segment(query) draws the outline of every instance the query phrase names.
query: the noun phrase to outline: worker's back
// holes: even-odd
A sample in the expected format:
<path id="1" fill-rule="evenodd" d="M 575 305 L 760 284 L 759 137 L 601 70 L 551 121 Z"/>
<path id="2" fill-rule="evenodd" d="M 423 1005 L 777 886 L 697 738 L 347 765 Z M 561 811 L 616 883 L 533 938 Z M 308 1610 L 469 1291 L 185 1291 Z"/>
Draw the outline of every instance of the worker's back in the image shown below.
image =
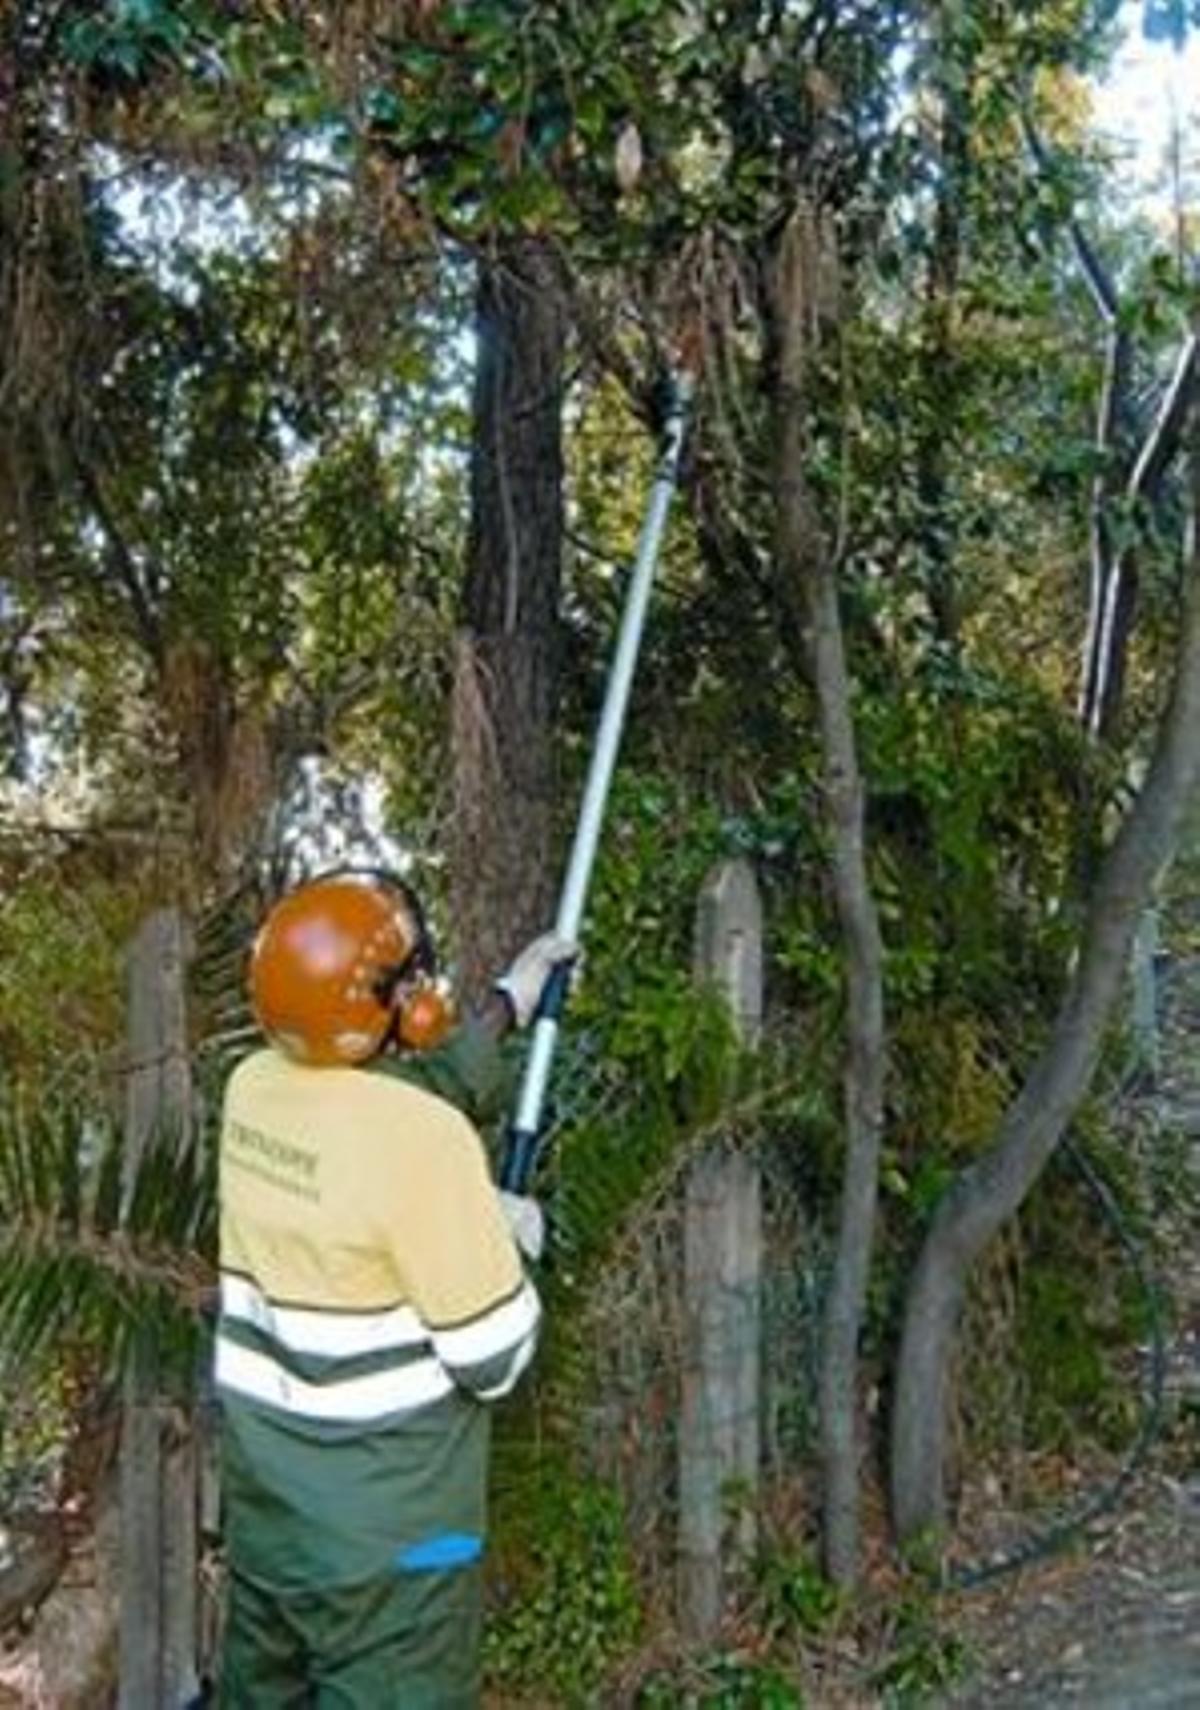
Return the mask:
<path id="1" fill-rule="evenodd" d="M 220 1159 L 222 1304 L 215 1375 L 225 1410 L 225 1477 L 239 1495 L 230 1545 L 247 1577 L 281 1589 L 360 1583 L 378 1573 L 467 1561 L 483 1547 L 488 1401 L 506 1393 L 530 1358 L 538 1316 L 537 1296 L 522 1271 L 475 1129 L 453 1105 L 405 1081 L 359 1069 L 305 1068 L 268 1049 L 244 1061 L 227 1086 Z"/>

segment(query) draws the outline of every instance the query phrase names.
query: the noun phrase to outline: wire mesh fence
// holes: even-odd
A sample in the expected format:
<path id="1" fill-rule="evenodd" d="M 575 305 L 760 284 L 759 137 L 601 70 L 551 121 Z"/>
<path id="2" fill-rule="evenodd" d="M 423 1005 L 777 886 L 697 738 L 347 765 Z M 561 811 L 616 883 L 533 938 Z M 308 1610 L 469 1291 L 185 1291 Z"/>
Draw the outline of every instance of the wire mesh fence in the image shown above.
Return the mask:
<path id="1" fill-rule="evenodd" d="M 620 1220 L 585 1285 L 572 1292 L 549 1287 L 549 1312 L 562 1311 L 568 1323 L 551 1326 L 544 1361 L 525 1405 L 501 1436 L 493 1480 L 499 1491 L 528 1478 L 540 1459 L 557 1472 L 565 1463 L 582 1485 L 598 1485 L 616 1497 L 631 1558 L 643 1584 L 672 1584 L 689 1536 L 684 1511 L 697 1482 L 718 1485 L 724 1543 L 735 1538 L 756 1494 L 795 1480 L 811 1459 L 815 1439 L 819 1318 L 828 1254 L 782 1134 L 773 1124 L 731 1119 L 731 1131 L 685 1144 Z M 726 1252 L 689 1245 L 689 1180 L 705 1165 L 721 1169 L 733 1159 L 753 1185 L 756 1214 L 752 1278 L 731 1276 Z M 593 1053 L 567 1063 L 559 1142 L 569 1152 L 573 1124 L 601 1113 L 618 1127 L 628 1088 Z M 567 1206 L 586 1217 L 577 1184 Z"/>

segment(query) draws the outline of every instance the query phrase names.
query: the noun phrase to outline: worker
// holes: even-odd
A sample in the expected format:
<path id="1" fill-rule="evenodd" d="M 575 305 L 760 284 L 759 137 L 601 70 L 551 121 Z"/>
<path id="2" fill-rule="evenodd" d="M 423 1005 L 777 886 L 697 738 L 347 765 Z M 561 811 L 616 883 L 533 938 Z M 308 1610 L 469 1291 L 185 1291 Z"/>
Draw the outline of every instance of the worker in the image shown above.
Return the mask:
<path id="1" fill-rule="evenodd" d="M 219 1702 L 241 1710 L 307 1705 L 342 1710 L 455 1710 L 479 1703 L 481 1592 L 490 1403 L 510 1393 L 533 1353 L 541 1305 L 522 1261 L 539 1256 L 543 1219 L 533 1198 L 497 1192 L 473 1114 L 494 1078 L 500 1037 L 533 1018 L 546 978 L 575 948 L 551 932 L 532 942 L 498 981 L 481 1013 L 453 1030 L 420 903 L 408 885 L 387 872 L 341 872 L 316 879 L 287 894 L 267 916 L 251 955 L 251 1001 L 269 1044 L 240 1063 L 226 1087 L 220 1146 L 220 1302 L 214 1375 L 222 1413 L 223 1494 L 229 1578 Z"/>

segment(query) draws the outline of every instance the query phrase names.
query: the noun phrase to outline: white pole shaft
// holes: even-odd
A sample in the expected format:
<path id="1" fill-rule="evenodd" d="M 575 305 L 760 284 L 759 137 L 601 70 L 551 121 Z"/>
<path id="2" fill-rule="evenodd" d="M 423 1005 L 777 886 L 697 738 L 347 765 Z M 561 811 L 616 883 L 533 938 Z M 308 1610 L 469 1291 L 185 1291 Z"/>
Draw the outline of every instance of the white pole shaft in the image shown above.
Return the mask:
<path id="1" fill-rule="evenodd" d="M 592 755 L 586 785 L 556 917 L 556 932 L 575 941 L 579 939 L 585 902 L 624 724 L 662 537 L 676 483 L 693 384 L 690 374 L 675 376 L 672 407 L 666 426 L 664 447 L 645 516 Z M 537 1019 L 524 1073 L 514 1125 L 517 1136 L 537 1136 L 558 1030 L 558 1016 L 546 1013 Z"/>

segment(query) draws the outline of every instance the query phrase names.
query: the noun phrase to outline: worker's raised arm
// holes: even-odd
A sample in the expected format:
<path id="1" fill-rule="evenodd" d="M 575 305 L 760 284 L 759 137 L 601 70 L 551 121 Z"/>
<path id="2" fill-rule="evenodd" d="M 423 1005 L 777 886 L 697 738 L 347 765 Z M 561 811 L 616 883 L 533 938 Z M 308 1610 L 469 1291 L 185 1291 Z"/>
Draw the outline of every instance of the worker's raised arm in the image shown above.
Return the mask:
<path id="1" fill-rule="evenodd" d="M 507 1395 L 533 1356 L 541 1313 L 537 1291 L 526 1274 L 497 1191 L 490 1176 L 482 1143 L 468 1121 L 444 1104 L 423 1141 L 417 1170 L 411 1155 L 389 1240 L 405 1295 L 428 1331 L 435 1353 L 456 1384 L 486 1401 Z"/>

